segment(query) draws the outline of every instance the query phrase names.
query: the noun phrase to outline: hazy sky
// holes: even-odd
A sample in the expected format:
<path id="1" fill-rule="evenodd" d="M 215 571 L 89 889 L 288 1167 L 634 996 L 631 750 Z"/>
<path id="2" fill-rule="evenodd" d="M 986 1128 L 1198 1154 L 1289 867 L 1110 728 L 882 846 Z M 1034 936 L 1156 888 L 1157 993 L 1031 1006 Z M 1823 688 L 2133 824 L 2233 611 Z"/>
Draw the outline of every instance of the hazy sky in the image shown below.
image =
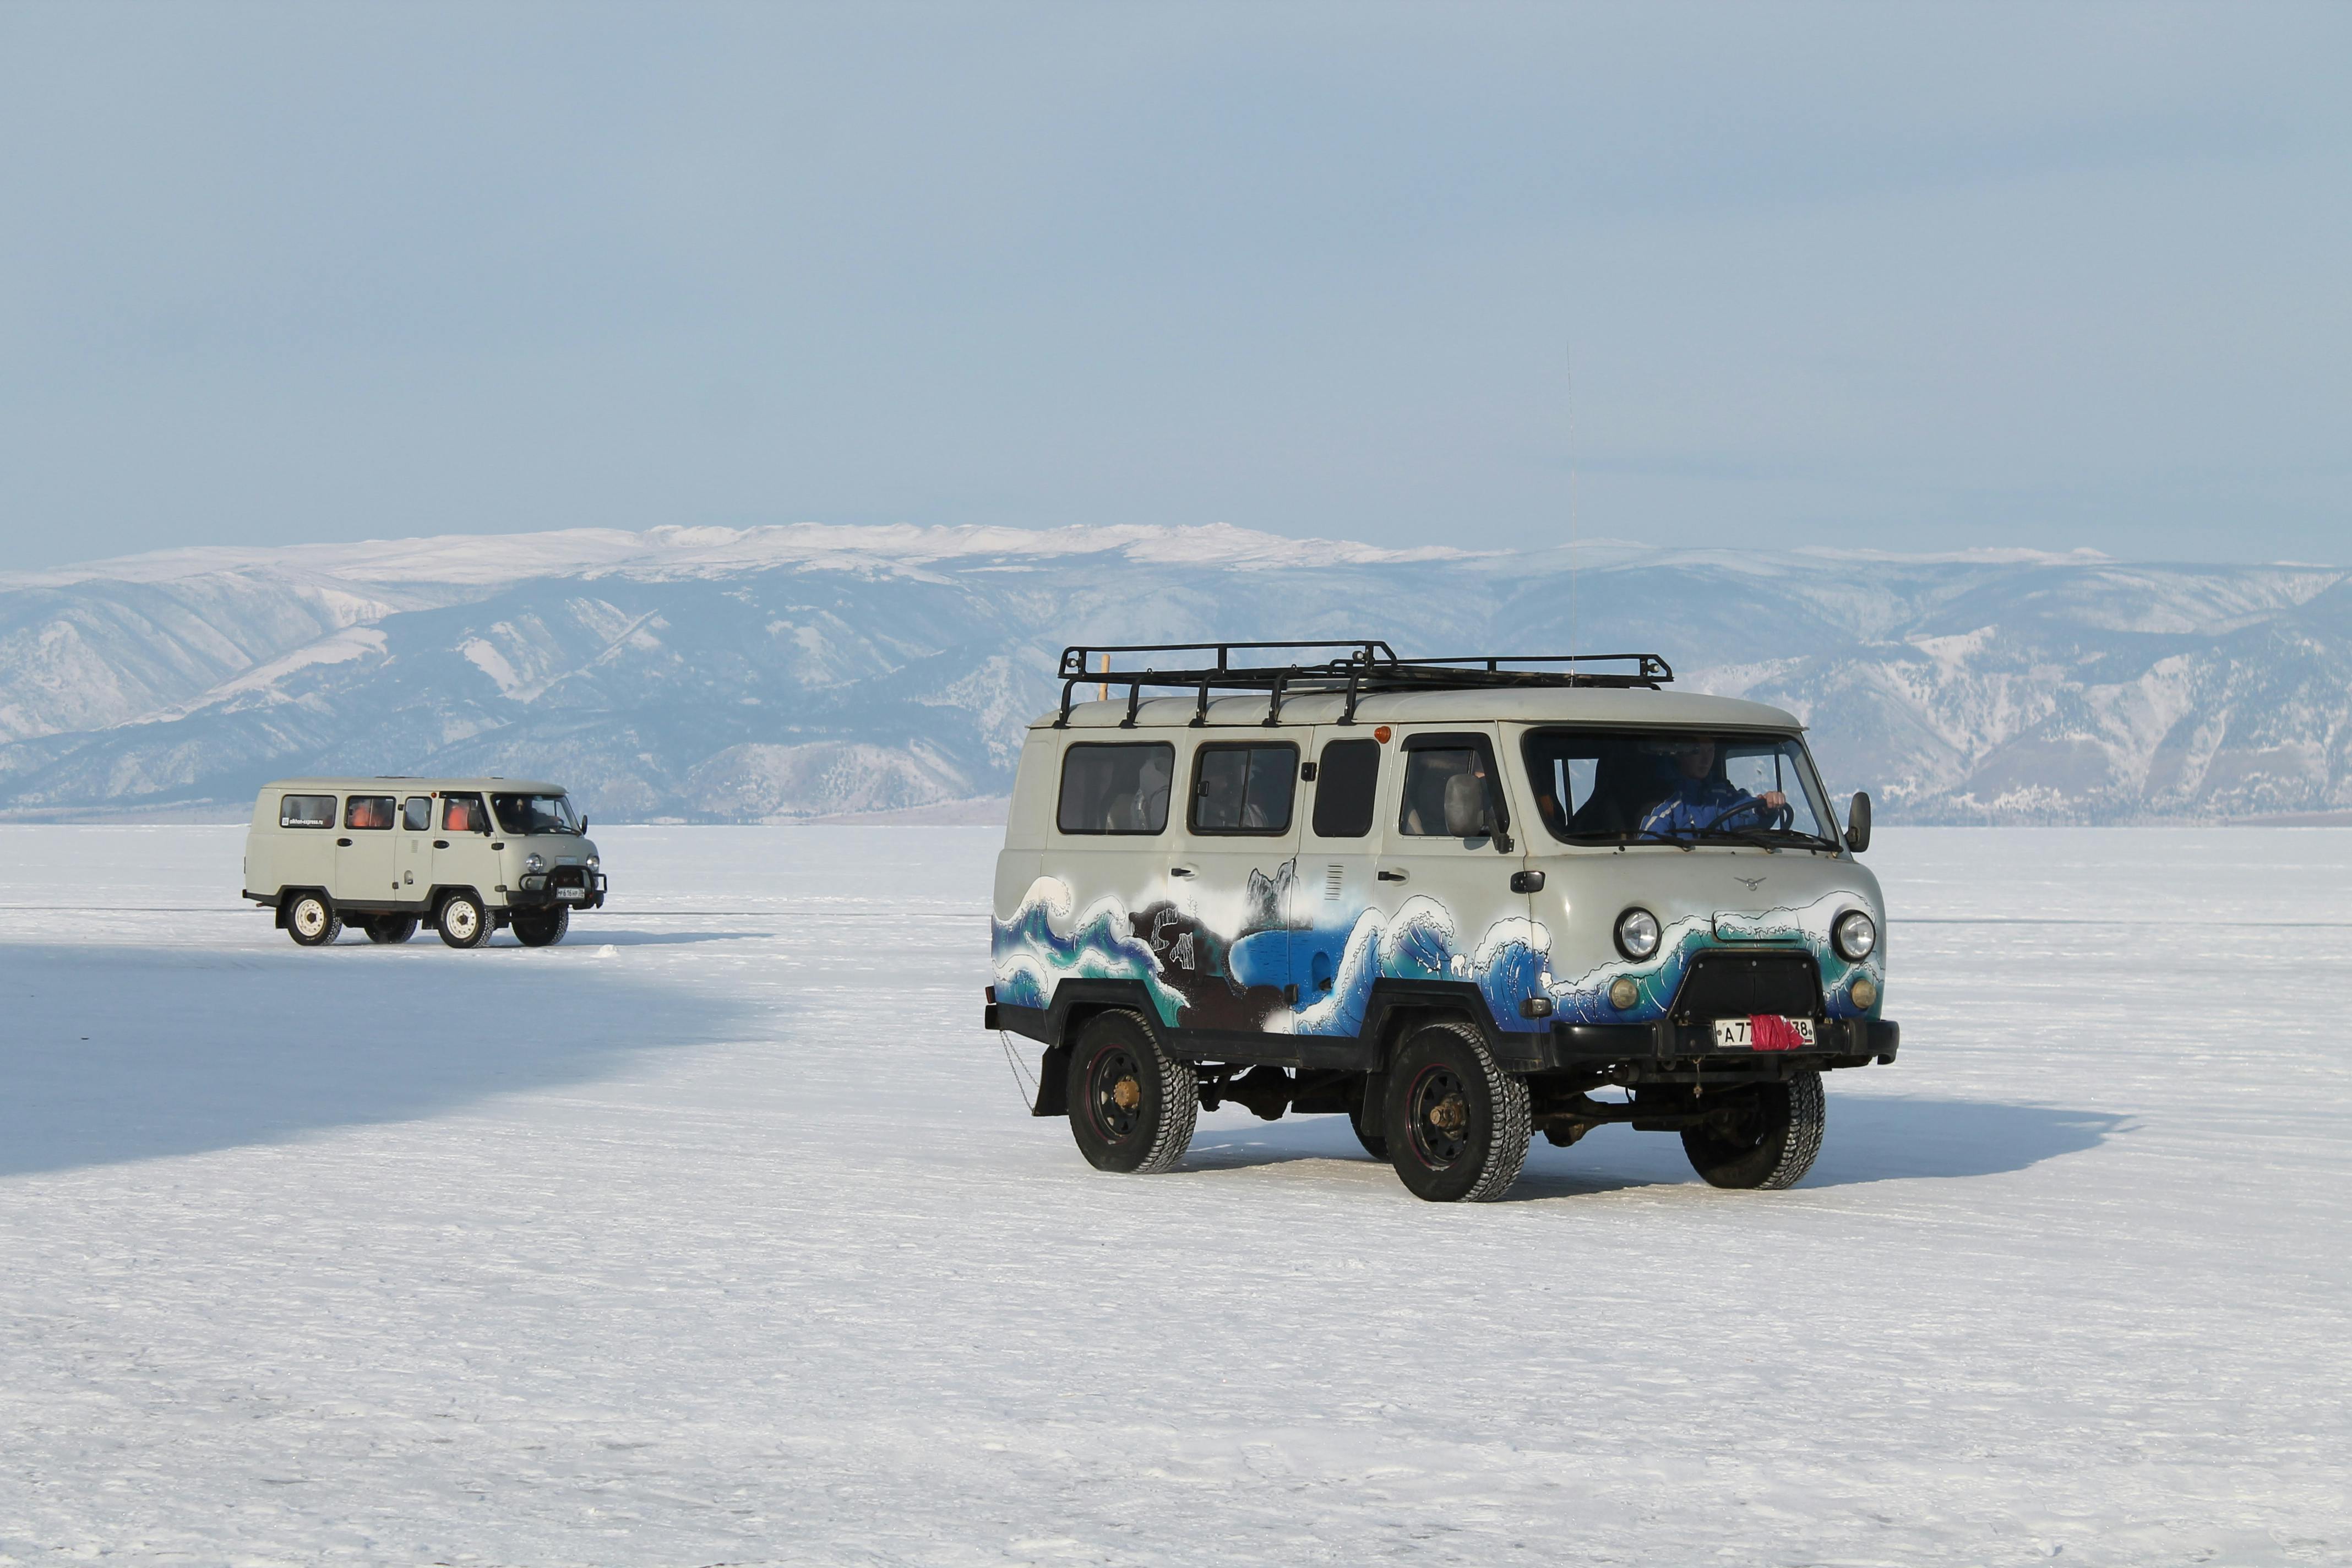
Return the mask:
<path id="1" fill-rule="evenodd" d="M 717 521 L 1207 522 L 1397 542 L 1549 543 L 1578 532 L 1706 544 L 2095 547 L 2125 556 L 2352 561 L 2352 5 L 1471 5 L 137 6 L 0 3 L 0 567 L 185 544 Z"/>

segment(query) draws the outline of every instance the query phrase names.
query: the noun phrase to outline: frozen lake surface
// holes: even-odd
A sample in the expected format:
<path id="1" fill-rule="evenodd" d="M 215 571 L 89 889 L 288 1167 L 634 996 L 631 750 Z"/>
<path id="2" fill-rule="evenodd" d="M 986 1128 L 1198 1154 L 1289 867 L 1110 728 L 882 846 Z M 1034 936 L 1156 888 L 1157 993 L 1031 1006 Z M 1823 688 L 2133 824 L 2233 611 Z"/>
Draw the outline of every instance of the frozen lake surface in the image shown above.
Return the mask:
<path id="1" fill-rule="evenodd" d="M 1720 1193 L 1694 1178 L 1674 1137 L 1610 1128 L 1565 1151 L 1538 1142 L 1511 1203 L 1427 1206 L 1359 1152 L 1342 1120 L 1211 1115 L 1180 1172 L 1122 1179 L 1087 1169 L 1062 1123 L 1027 1119 L 995 1037 L 981 1032 L 989 829 L 600 829 L 614 899 L 559 949 L 298 948 L 235 898 L 241 828 L 0 829 L 0 1562 L 686 1563 L 2344 1563 L 2352 1552 L 2352 837 L 2346 830 L 1886 830 L 1871 858 L 1891 900 L 1889 1013 L 1905 1026 L 1901 1063 L 1832 1076 L 1825 1152 L 1793 1192 Z"/>

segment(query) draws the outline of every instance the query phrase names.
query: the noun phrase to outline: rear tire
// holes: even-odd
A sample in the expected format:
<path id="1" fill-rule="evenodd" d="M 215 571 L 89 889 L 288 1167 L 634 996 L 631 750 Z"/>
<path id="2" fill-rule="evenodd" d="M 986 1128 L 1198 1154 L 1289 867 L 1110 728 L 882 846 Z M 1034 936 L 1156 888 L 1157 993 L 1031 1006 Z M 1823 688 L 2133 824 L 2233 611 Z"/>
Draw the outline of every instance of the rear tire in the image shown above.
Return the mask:
<path id="1" fill-rule="evenodd" d="M 1101 1014 L 1087 1023 L 1069 1059 L 1066 1104 L 1074 1138 L 1086 1159 L 1097 1169 L 1116 1173 L 1159 1173 L 1180 1163 L 1195 1131 L 1199 1104 L 1197 1077 L 1191 1066 L 1172 1058 L 1159 1046 L 1140 1014 L 1124 1010 Z"/>
<path id="2" fill-rule="evenodd" d="M 1504 1195 L 1521 1172 L 1532 1135 L 1528 1094 L 1524 1080 L 1498 1068 L 1478 1032 L 1465 1023 L 1428 1025 L 1411 1037 L 1389 1070 L 1383 1133 L 1391 1163 L 1408 1190 L 1428 1202 L 1492 1201 Z"/>
<path id="3" fill-rule="evenodd" d="M 518 940 L 526 947 L 541 947 L 561 942 L 568 931 L 570 910 L 567 907 L 558 906 L 545 911 L 518 911 L 510 917 L 509 924 Z"/>
<path id="4" fill-rule="evenodd" d="M 323 893 L 305 892 L 296 896 L 288 905 L 285 925 L 289 935 L 298 944 L 313 947 L 331 944 L 341 933 L 341 922 L 330 900 Z"/>
<path id="5" fill-rule="evenodd" d="M 419 920 L 414 916 L 387 915 L 377 917 L 367 921 L 364 929 L 371 942 L 388 945 L 404 943 L 414 936 L 419 925 Z"/>
<path id="6" fill-rule="evenodd" d="M 1680 1134 L 1693 1168 L 1710 1184 L 1727 1189 L 1783 1189 L 1793 1185 L 1806 1174 L 1820 1151 L 1825 1128 L 1826 1105 L 1820 1073 L 1806 1070 L 1782 1082 L 1761 1083 L 1743 1096 L 1743 1104 Z"/>
<path id="7" fill-rule="evenodd" d="M 486 910 L 478 899 L 471 893 L 460 892 L 448 895 L 442 903 L 436 922 L 441 940 L 451 948 L 467 949 L 478 947 L 487 941 L 492 928 Z"/>

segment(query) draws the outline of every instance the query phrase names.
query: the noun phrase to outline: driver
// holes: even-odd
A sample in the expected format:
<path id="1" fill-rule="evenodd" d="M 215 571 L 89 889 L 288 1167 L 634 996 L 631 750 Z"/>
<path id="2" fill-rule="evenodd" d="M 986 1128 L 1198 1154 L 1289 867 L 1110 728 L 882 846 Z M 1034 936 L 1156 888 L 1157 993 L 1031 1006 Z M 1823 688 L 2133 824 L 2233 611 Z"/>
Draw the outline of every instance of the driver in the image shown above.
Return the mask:
<path id="1" fill-rule="evenodd" d="M 1712 739 L 1691 739 L 1677 742 L 1671 748 L 1678 775 L 1671 791 L 1644 815 L 1638 832 L 1641 837 L 1662 839 L 1705 831 L 1759 807 L 1775 812 L 1786 804 L 1785 793 L 1775 789 L 1757 796 L 1734 786 L 1716 768 L 1717 744 Z"/>

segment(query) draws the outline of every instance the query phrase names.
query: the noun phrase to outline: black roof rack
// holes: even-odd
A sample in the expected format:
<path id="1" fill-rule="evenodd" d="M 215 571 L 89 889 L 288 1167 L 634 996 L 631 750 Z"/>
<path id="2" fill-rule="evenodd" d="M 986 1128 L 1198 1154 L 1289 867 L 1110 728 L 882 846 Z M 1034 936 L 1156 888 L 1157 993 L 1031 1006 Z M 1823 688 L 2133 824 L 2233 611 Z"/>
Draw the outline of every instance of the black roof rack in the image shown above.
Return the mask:
<path id="1" fill-rule="evenodd" d="M 1480 655 L 1402 658 L 1382 639 L 1342 641 L 1243 641 L 1188 644 L 1070 646 L 1063 650 L 1057 673 L 1064 686 L 1056 728 L 1067 727 L 1076 686 L 1088 682 L 1128 687 L 1128 711 L 1120 728 L 1134 727 L 1144 687 L 1186 688 L 1199 692 L 1192 727 L 1203 727 L 1212 691 L 1265 691 L 1272 697 L 1265 726 L 1277 726 L 1286 693 L 1345 691 L 1347 702 L 1339 724 L 1353 724 L 1360 697 L 1374 692 L 1539 688 L 1658 688 L 1674 679 L 1668 661 L 1655 653 L 1557 655 Z M 1150 663 L 1136 668 L 1133 656 L 1191 655 L 1167 669 Z M 1596 670 L 1572 667 L 1631 663 L 1632 670 Z M 1262 659 L 1256 655 L 1289 651 L 1288 659 Z M 1545 668 L 1504 668 L 1506 665 L 1552 666 Z M 1248 662 L 1236 662 L 1235 654 L 1251 656 Z"/>

